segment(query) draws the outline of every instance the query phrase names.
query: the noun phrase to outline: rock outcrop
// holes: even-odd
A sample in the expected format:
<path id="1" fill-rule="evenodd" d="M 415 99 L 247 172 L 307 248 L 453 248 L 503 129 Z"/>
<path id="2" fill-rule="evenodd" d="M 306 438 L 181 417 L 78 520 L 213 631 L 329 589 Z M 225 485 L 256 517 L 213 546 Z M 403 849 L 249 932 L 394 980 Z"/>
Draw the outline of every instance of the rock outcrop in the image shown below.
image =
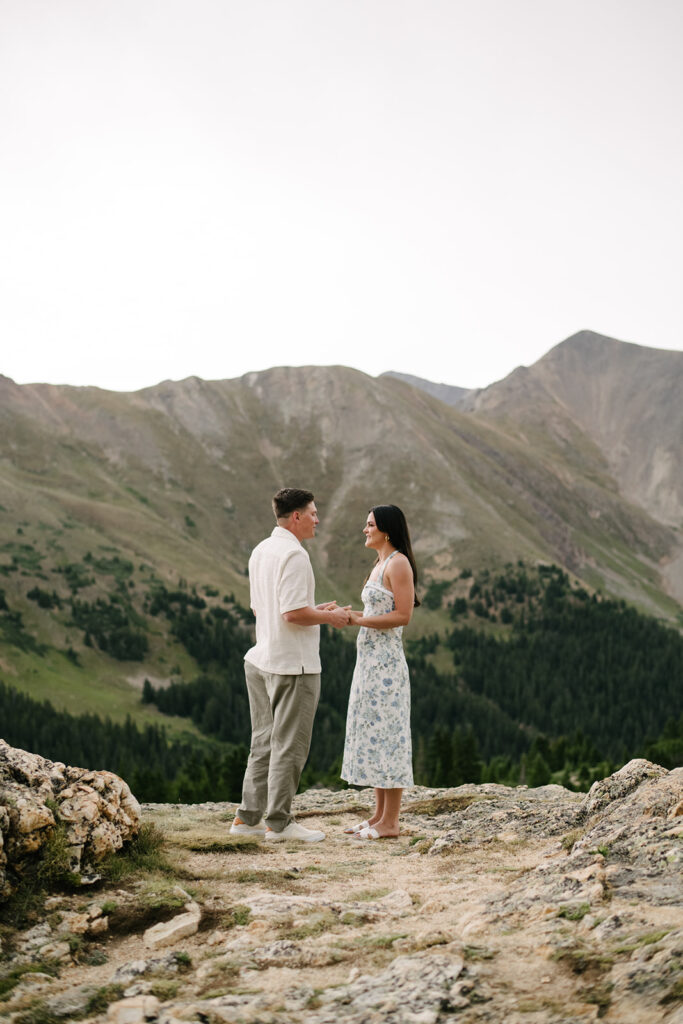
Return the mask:
<path id="1" fill-rule="evenodd" d="M 118 849 L 139 831 L 141 816 L 140 806 L 123 779 L 108 771 L 91 771 L 65 765 L 10 746 L 0 739 L 0 900 L 12 891 L 12 878 L 21 875 L 22 870 L 39 852 L 59 823 L 63 823 L 70 854 L 71 870 L 77 873 L 85 870 L 107 853 Z"/>

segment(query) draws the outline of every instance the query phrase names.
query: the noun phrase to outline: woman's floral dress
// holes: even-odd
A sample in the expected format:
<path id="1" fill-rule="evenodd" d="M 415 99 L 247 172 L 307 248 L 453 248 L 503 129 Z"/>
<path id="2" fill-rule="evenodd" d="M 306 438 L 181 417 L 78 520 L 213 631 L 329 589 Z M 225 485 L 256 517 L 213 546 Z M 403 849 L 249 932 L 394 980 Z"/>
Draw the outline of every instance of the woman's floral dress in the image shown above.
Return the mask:
<path id="1" fill-rule="evenodd" d="M 402 627 L 380 630 L 361 626 L 357 640 L 357 658 L 352 681 L 347 717 L 345 745 L 341 777 L 351 784 L 379 788 L 405 788 L 413 785 L 410 721 L 410 681 L 402 643 Z M 377 580 L 367 582 L 361 594 L 366 616 L 380 615 L 395 609 L 393 593 L 383 586 L 384 569 L 394 552 L 384 562 Z"/>

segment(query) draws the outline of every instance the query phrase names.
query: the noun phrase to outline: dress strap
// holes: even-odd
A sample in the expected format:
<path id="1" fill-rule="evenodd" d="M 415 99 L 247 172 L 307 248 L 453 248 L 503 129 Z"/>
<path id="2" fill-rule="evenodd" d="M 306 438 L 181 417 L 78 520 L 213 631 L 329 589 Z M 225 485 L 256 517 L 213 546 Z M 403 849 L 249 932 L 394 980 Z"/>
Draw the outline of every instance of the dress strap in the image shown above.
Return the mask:
<path id="1" fill-rule="evenodd" d="M 379 585 L 383 585 L 383 581 L 385 569 L 388 563 L 399 551 L 395 550 L 387 557 L 382 565 L 379 576 L 378 581 Z"/>

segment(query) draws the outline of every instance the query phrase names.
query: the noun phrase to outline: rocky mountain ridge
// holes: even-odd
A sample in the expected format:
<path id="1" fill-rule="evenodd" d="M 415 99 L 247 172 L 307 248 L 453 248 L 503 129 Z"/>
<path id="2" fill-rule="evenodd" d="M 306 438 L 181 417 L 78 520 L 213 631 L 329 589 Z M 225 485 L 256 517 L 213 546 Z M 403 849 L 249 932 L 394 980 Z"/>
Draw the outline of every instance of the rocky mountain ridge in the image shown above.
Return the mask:
<path id="1" fill-rule="evenodd" d="M 410 520 L 424 574 L 435 576 L 469 564 L 493 564 L 521 558 L 554 560 L 593 584 L 655 610 L 656 589 L 682 595 L 680 521 L 675 521 L 678 496 L 677 453 L 670 440 L 679 431 L 677 406 L 669 400 L 655 419 L 655 437 L 636 450 L 627 437 L 623 450 L 633 453 L 630 477 L 615 440 L 577 414 L 569 415 L 545 382 L 552 372 L 580 395 L 591 391 L 582 382 L 593 375 L 593 361 L 581 363 L 581 344 L 570 338 L 533 367 L 468 398 L 472 412 L 462 412 L 389 375 L 376 379 L 343 367 L 276 368 L 235 380 L 167 382 L 129 395 L 102 390 L 0 382 L 0 479 L 3 493 L 0 532 L 7 541 L 17 521 L 58 527 L 64 519 L 90 533 L 87 543 L 118 543 L 167 565 L 175 562 L 181 575 L 191 566 L 215 578 L 219 561 L 221 582 L 244 592 L 243 570 L 250 549 L 270 527 L 269 494 L 286 479 L 313 482 L 324 521 L 312 553 L 318 573 L 350 595 L 366 569 L 359 529 L 369 503 L 399 499 Z M 574 353 L 571 381 L 554 369 L 559 353 Z M 628 418 L 628 404 L 616 385 L 609 402 Z M 628 429 L 636 436 L 644 423 L 640 404 Z M 534 382 L 530 395 L 519 393 L 519 376 Z M 629 378 L 633 387 L 644 377 L 638 360 Z M 676 386 L 668 371 L 662 386 Z"/>
<path id="2" fill-rule="evenodd" d="M 503 380 L 482 390 L 467 392 L 461 407 L 498 422 L 505 421 L 521 435 L 525 428 L 540 427 L 547 430 L 560 447 L 567 438 L 567 425 L 571 422 L 598 444 L 623 495 L 662 522 L 680 528 L 683 516 L 683 352 L 651 349 L 584 330 L 557 345 L 530 367 L 520 367 Z"/>

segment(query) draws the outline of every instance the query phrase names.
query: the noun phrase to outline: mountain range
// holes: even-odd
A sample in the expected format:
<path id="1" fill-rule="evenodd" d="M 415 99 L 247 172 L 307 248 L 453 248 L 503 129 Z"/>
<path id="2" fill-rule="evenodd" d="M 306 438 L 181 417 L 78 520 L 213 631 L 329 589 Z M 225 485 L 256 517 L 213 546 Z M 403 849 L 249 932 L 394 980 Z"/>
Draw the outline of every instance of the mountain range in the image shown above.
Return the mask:
<path id="1" fill-rule="evenodd" d="M 27 598 L 35 585 L 67 595 L 65 580 L 86 558 L 127 560 L 132 567 L 127 586 L 134 597 L 153 578 L 175 586 L 179 580 L 247 602 L 246 566 L 250 549 L 272 529 L 271 494 L 282 485 L 311 487 L 322 515 L 318 538 L 308 544 L 318 581 L 318 599 L 355 600 L 370 563 L 361 532 L 369 506 L 386 502 L 398 503 L 408 515 L 423 586 L 455 579 L 462 571 L 517 561 L 558 563 L 593 589 L 622 597 L 654 615 L 680 623 L 683 589 L 683 353 L 654 350 L 583 331 L 553 348 L 539 361 L 480 391 L 467 391 L 390 373 L 374 378 L 347 367 L 280 367 L 230 380 L 207 381 L 194 377 L 129 393 L 42 384 L 20 385 L 0 376 L 0 584 L 9 607 L 20 612 L 26 629 L 44 642 L 66 647 L 79 641 L 67 618 Z M 36 658 L 0 638 L 0 668 L 29 688 Z M 140 670 L 158 678 L 167 675 L 169 654 L 160 638 Z M 98 576 L 78 592 L 91 599 L 106 593 Z M 123 669 L 113 662 L 104 675 L 121 683 Z M 422 630 L 434 627 L 439 610 L 424 613 Z"/>

